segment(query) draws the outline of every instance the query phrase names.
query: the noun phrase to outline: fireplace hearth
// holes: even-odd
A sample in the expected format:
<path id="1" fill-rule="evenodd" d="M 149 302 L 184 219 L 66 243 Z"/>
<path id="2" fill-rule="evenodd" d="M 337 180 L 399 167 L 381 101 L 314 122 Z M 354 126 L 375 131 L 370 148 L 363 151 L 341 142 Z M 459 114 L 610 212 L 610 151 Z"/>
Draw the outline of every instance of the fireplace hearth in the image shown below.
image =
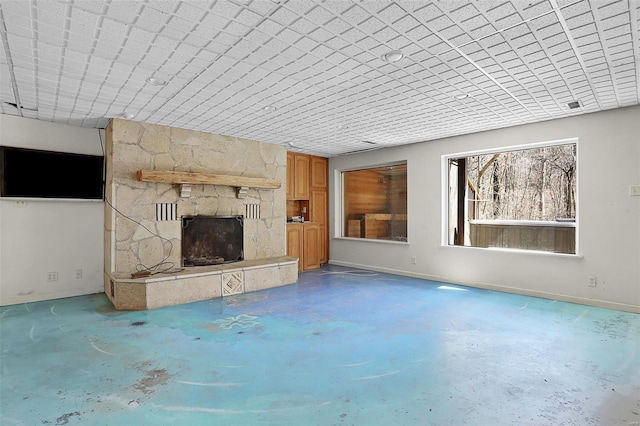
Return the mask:
<path id="1" fill-rule="evenodd" d="M 244 234 L 243 223 L 244 217 L 240 215 L 224 216 L 208 216 L 199 215 L 195 216 L 182 216 L 182 267 L 212 265 L 236 262 L 244 260 L 243 242 Z"/>

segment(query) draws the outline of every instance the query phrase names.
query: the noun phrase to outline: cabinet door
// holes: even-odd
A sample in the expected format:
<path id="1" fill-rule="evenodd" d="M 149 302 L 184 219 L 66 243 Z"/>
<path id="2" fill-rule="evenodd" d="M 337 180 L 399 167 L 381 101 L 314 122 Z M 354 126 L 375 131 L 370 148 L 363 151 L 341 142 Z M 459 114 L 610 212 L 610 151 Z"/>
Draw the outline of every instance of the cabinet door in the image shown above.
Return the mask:
<path id="1" fill-rule="evenodd" d="M 318 189 L 324 189 L 328 188 L 328 159 L 323 157 L 312 156 L 310 159 L 310 184 L 311 188 Z"/>
<path id="2" fill-rule="evenodd" d="M 303 260 L 304 266 L 304 270 L 318 269 L 320 265 L 318 249 L 319 245 L 319 226 L 316 224 L 311 224 L 307 225 L 304 225 L 304 238 L 303 236 L 304 250 Z"/>
<path id="3" fill-rule="evenodd" d="M 286 225 L 287 229 L 286 233 L 287 237 L 287 256 L 295 257 L 298 258 L 298 270 L 299 272 L 303 271 L 304 266 L 303 251 L 303 225 L 294 224 Z"/>
<path id="4" fill-rule="evenodd" d="M 294 170 L 295 165 L 294 158 L 294 154 L 290 152 L 287 152 L 287 163 L 286 186 L 286 196 L 287 200 L 293 200 L 295 195 L 294 192 L 295 173 Z"/>
<path id="5" fill-rule="evenodd" d="M 328 263 L 329 258 L 328 257 L 329 250 L 328 245 L 328 227 L 320 224 L 319 229 L 319 237 L 318 246 L 319 254 L 318 252 L 319 260 L 319 264 L 324 264 Z"/>
<path id="6" fill-rule="evenodd" d="M 319 260 L 320 264 L 328 263 L 328 194 L 326 190 L 315 190 L 311 192 L 310 205 L 310 220 L 315 223 L 318 223 L 320 228 L 319 233 Z"/>
<path id="7" fill-rule="evenodd" d="M 309 165 L 310 163 L 308 155 L 298 154 L 294 154 L 294 199 L 299 200 L 309 200 Z"/>

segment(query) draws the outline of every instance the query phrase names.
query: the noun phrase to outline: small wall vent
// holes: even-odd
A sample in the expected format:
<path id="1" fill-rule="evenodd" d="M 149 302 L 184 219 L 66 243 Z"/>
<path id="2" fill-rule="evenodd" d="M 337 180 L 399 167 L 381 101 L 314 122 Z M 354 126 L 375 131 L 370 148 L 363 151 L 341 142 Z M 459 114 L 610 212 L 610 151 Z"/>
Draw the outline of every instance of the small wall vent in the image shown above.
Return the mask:
<path id="1" fill-rule="evenodd" d="M 177 204 L 173 203 L 156 203 L 156 221 L 173 221 L 178 220 L 177 215 Z"/>
<path id="2" fill-rule="evenodd" d="M 245 218 L 250 219 L 259 219 L 260 217 L 260 204 L 246 204 L 245 207 Z"/>

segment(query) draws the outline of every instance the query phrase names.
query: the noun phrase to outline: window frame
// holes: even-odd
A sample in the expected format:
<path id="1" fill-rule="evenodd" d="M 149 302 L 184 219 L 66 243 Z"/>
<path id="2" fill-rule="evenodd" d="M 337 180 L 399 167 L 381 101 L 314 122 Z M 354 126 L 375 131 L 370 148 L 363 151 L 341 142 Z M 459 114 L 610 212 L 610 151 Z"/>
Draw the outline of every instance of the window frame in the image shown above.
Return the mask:
<path id="1" fill-rule="evenodd" d="M 536 142 L 477 150 L 465 151 L 441 155 L 441 237 L 440 246 L 450 248 L 460 249 L 483 250 L 533 254 L 543 254 L 554 256 L 582 257 L 580 250 L 580 222 L 579 218 L 580 206 L 579 198 L 580 154 L 580 148 L 579 137 L 570 138 L 548 141 Z M 575 229 L 575 253 L 560 253 L 548 251 L 518 248 L 496 247 L 480 247 L 449 244 L 449 187 L 450 183 L 449 178 L 449 160 L 458 158 L 526 150 L 571 144 L 575 144 L 576 148 L 576 165 L 575 180 L 576 184 L 574 201 L 575 203 L 575 220 L 573 226 Z"/>
<path id="2" fill-rule="evenodd" d="M 343 168 L 335 170 L 336 179 L 338 183 L 339 193 L 336 199 L 336 218 L 335 239 L 343 239 L 347 240 L 387 244 L 399 244 L 404 245 L 409 244 L 409 228 L 407 219 L 407 235 L 405 240 L 398 240 L 373 238 L 355 237 L 350 237 L 346 235 L 346 226 L 347 220 L 345 216 L 345 173 L 357 171 L 361 171 L 381 168 L 393 166 L 406 166 L 407 182 L 407 196 L 406 207 L 408 220 L 408 199 L 409 195 L 408 168 L 408 162 L 405 158 L 393 161 L 369 164 L 356 167 Z"/>

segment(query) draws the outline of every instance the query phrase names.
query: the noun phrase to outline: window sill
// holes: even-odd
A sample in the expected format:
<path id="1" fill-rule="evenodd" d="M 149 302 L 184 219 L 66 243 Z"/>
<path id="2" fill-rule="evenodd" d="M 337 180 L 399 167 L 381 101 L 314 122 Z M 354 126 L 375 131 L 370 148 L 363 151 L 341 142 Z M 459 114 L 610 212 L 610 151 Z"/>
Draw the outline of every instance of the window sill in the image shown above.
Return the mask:
<path id="1" fill-rule="evenodd" d="M 537 227 L 553 227 L 576 228 L 576 221 L 563 221 L 559 220 L 555 221 L 545 221 L 523 220 L 481 220 L 475 219 L 473 220 L 469 220 L 469 223 L 473 225 L 487 225 L 504 226 Z"/>
<path id="2" fill-rule="evenodd" d="M 408 241 L 389 240 L 377 239 L 366 238 L 346 237 L 334 237 L 331 239 L 335 240 L 358 241 L 362 242 L 379 243 L 386 244 L 405 245 L 409 245 Z"/>
<path id="3" fill-rule="evenodd" d="M 575 259 L 582 259 L 585 257 L 580 254 L 576 254 L 560 253 L 537 250 L 533 250 L 498 247 L 487 247 L 489 248 L 481 247 L 462 246 L 452 245 L 440 245 L 440 248 L 458 250 L 469 250 L 516 254 L 521 254 L 541 256 L 557 257 Z"/>

